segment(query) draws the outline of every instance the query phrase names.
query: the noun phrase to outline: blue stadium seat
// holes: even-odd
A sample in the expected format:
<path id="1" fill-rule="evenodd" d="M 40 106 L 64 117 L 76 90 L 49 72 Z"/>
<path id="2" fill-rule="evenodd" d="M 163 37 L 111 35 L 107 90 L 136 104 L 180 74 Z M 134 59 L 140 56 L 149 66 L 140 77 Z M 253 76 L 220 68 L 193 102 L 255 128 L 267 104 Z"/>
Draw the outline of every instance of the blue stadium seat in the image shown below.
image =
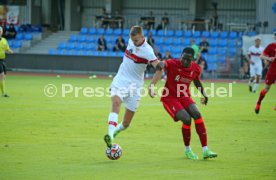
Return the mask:
<path id="1" fill-rule="evenodd" d="M 64 55 L 64 50 L 59 49 L 59 51 L 58 49 L 56 54 L 60 55 Z"/>
<path id="2" fill-rule="evenodd" d="M 84 45 L 82 43 L 78 43 L 75 47 L 76 50 L 83 50 L 84 49 Z"/>
<path id="3" fill-rule="evenodd" d="M 20 40 L 15 40 L 13 43 L 13 48 L 20 48 L 22 45 L 22 41 Z"/>
<path id="4" fill-rule="evenodd" d="M 24 35 L 24 39 L 27 40 L 32 40 L 33 38 L 32 34 L 31 33 L 27 33 Z"/>
<path id="5" fill-rule="evenodd" d="M 49 49 L 48 54 L 53 55 L 55 55 L 56 54 L 56 50 L 54 49 Z"/>
<path id="6" fill-rule="evenodd" d="M 187 38 L 192 37 L 192 31 L 185 31 L 184 34 L 185 37 Z"/>
<path id="7" fill-rule="evenodd" d="M 13 45 L 13 41 L 11 40 L 7 40 L 10 47 L 14 46 Z"/>
<path id="8" fill-rule="evenodd" d="M 165 31 L 164 30 L 160 30 L 157 32 L 157 36 L 165 36 Z"/>
<path id="9" fill-rule="evenodd" d="M 208 52 L 208 54 L 213 55 L 217 54 L 218 52 L 217 53 L 217 48 L 216 48 L 212 47 L 214 48 L 210 48 Z"/>
<path id="10" fill-rule="evenodd" d="M 213 47 L 217 46 L 217 44 L 218 44 L 216 39 L 211 39 L 209 42 L 210 46 Z"/>
<path id="11" fill-rule="evenodd" d="M 228 51 L 229 56 L 236 56 L 237 54 L 237 49 L 235 48 L 229 48 Z"/>
<path id="12" fill-rule="evenodd" d="M 226 56 L 227 52 L 228 51 L 224 48 L 220 48 L 218 51 L 219 55 Z"/>
<path id="13" fill-rule="evenodd" d="M 224 31 L 220 32 L 220 38 L 228 38 L 228 32 L 227 31 Z"/>
<path id="14" fill-rule="evenodd" d="M 175 46 L 175 47 L 171 49 L 171 53 L 175 55 L 176 54 L 177 55 L 181 54 L 182 50 L 182 46 Z"/>
<path id="15" fill-rule="evenodd" d="M 162 45 L 164 41 L 164 39 L 162 38 L 157 38 L 155 42 L 156 45 Z"/>
<path id="16" fill-rule="evenodd" d="M 200 35 L 200 31 L 195 31 L 193 34 L 194 39 L 195 38 L 199 38 L 201 34 Z"/>
<path id="17" fill-rule="evenodd" d="M 113 40 L 113 36 L 105 36 L 105 39 L 107 43 L 114 43 L 116 41 Z"/>
<path id="18" fill-rule="evenodd" d="M 75 43 L 67 43 L 66 46 L 67 51 L 68 50 L 72 50 L 76 48 L 76 47 Z"/>
<path id="19" fill-rule="evenodd" d="M 175 36 L 178 37 L 182 37 L 184 33 L 183 32 L 182 30 L 178 30 L 175 32 Z"/>
<path id="20" fill-rule="evenodd" d="M 165 36 L 169 36 L 170 37 L 174 36 L 174 31 L 172 30 L 167 30 L 167 32 L 165 32 Z"/>
<path id="21" fill-rule="evenodd" d="M 228 43 L 228 47 L 237 47 L 238 45 L 236 40 L 229 40 Z"/>
<path id="22" fill-rule="evenodd" d="M 171 46 L 162 46 L 163 51 L 167 51 L 171 52 L 172 50 Z"/>
<path id="23" fill-rule="evenodd" d="M 173 43 L 173 38 L 165 38 L 164 40 L 164 44 L 167 45 L 172 45 Z"/>
<path id="24" fill-rule="evenodd" d="M 84 35 L 80 35 L 78 41 L 81 42 L 86 42 L 86 36 Z"/>
<path id="25" fill-rule="evenodd" d="M 113 31 L 113 29 L 109 28 L 111 29 L 106 30 L 106 34 L 108 35 L 112 35 Z"/>
<path id="26" fill-rule="evenodd" d="M 195 38 L 194 41 L 195 39 L 195 44 L 198 45 L 200 44 L 201 40 L 200 38 Z"/>
<path id="27" fill-rule="evenodd" d="M 23 37 L 23 33 L 17 33 L 16 38 L 15 39 L 19 40 L 23 40 L 24 36 Z"/>
<path id="28" fill-rule="evenodd" d="M 201 36 L 203 37 L 207 37 L 206 38 L 210 36 L 210 32 L 208 31 L 203 31 Z"/>
<path id="29" fill-rule="evenodd" d="M 93 28 L 89 28 L 89 34 L 92 35 L 96 34 L 97 31 L 96 28 L 92 27 Z"/>
<path id="30" fill-rule="evenodd" d="M 182 45 L 186 46 L 189 46 L 190 44 L 190 39 L 185 38 L 184 40 L 184 44 Z"/>
<path id="31" fill-rule="evenodd" d="M 66 49 L 66 43 L 62 42 L 60 43 L 59 43 L 57 48 L 60 50 L 61 49 Z"/>
<path id="32" fill-rule="evenodd" d="M 229 38 L 234 39 L 236 39 L 238 36 L 237 32 L 232 32 L 234 31 L 230 32 L 229 37 Z"/>
<path id="33" fill-rule="evenodd" d="M 122 34 L 122 30 L 120 29 L 115 29 L 113 32 L 114 35 L 121 35 Z"/>
<path id="34" fill-rule="evenodd" d="M 150 30 L 149 32 L 153 33 L 152 34 L 152 36 L 156 36 L 157 34 L 155 30 Z"/>
<path id="35" fill-rule="evenodd" d="M 123 32 L 124 37 L 125 36 L 129 36 L 130 30 L 131 29 L 124 29 Z"/>
<path id="36" fill-rule="evenodd" d="M 115 57 L 117 53 L 115 52 L 110 52 L 109 55 L 113 57 Z"/>
<path id="37" fill-rule="evenodd" d="M 174 38 L 173 40 L 173 44 L 179 46 L 177 45 L 182 45 L 183 43 L 183 39 L 181 38 Z"/>
<path id="38" fill-rule="evenodd" d="M 89 43 L 96 42 L 95 36 L 90 36 L 92 35 L 86 37 L 86 42 Z"/>
<path id="39" fill-rule="evenodd" d="M 227 45 L 228 44 L 226 39 L 220 39 L 218 42 L 218 46 L 222 47 L 226 47 Z"/>
<path id="40" fill-rule="evenodd" d="M 218 38 L 219 36 L 219 32 L 213 31 L 215 32 L 211 32 L 211 37 L 214 38 Z"/>
<path id="41" fill-rule="evenodd" d="M 92 45 L 93 44 L 89 43 L 85 45 L 83 49 L 87 51 L 93 50 L 92 49 Z"/>
<path id="42" fill-rule="evenodd" d="M 148 31 L 149 30 L 145 29 L 142 31 L 144 32 L 144 36 L 147 36 L 148 35 Z"/>
<path id="43" fill-rule="evenodd" d="M 69 42 L 76 42 L 78 40 L 78 36 L 76 35 L 71 35 L 69 39 Z"/>
<path id="44" fill-rule="evenodd" d="M 252 32 L 248 32 L 248 36 L 256 36 L 258 34 L 254 31 L 250 31 Z"/>
<path id="45" fill-rule="evenodd" d="M 98 36 L 99 35 L 103 35 L 105 33 L 105 29 L 103 28 L 99 28 L 97 31 Z"/>
<path id="46" fill-rule="evenodd" d="M 83 35 L 88 33 L 88 28 L 86 27 L 82 27 L 80 31 L 80 34 L 84 34 Z"/>

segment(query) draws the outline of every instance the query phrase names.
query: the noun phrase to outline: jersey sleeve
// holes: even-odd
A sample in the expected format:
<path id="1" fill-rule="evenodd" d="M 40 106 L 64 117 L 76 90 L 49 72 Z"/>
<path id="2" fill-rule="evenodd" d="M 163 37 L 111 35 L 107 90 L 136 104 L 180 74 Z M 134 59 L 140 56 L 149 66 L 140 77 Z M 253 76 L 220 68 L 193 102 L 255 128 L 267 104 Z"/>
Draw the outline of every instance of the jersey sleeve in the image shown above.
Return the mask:
<path id="1" fill-rule="evenodd" d="M 147 58 L 146 58 L 149 62 L 150 63 L 154 62 L 154 61 L 158 60 L 158 59 L 155 54 L 152 48 L 151 48 L 148 53 L 147 56 Z"/>
<path id="2" fill-rule="evenodd" d="M 271 45 L 272 44 L 268 45 L 263 51 L 263 54 L 266 56 L 270 56 L 270 52 L 272 48 Z"/>

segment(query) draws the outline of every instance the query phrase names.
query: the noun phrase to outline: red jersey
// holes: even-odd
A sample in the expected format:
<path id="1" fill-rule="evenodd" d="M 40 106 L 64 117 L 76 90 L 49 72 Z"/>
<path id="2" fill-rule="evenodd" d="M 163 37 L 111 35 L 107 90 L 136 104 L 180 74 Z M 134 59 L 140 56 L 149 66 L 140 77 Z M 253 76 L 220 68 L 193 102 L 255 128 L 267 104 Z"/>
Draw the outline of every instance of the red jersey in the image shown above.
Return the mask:
<path id="1" fill-rule="evenodd" d="M 268 45 L 263 52 L 264 55 L 270 57 L 276 57 L 276 43 L 272 43 Z M 276 75 L 276 58 L 270 65 L 269 69 L 267 73 L 269 75 Z"/>
<path id="2" fill-rule="evenodd" d="M 171 59 L 165 61 L 165 68 L 164 68 L 167 74 L 167 78 L 165 86 L 162 94 L 161 101 L 167 97 L 167 98 L 178 97 L 176 98 L 186 97 L 190 97 L 190 93 L 189 89 L 190 85 L 191 82 L 196 79 L 200 79 L 200 75 L 201 71 L 199 65 L 192 61 L 190 67 L 186 68 L 182 67 L 182 61 L 178 59 Z"/>

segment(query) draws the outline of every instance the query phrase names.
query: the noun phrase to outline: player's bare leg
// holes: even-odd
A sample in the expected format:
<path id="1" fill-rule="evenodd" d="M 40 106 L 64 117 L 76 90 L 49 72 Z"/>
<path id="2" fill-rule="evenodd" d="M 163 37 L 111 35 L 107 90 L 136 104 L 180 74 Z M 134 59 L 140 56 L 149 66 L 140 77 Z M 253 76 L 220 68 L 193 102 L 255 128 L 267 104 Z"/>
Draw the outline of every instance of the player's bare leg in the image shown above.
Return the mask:
<path id="1" fill-rule="evenodd" d="M 268 85 L 266 84 L 264 89 L 261 90 L 260 95 L 255 108 L 255 113 L 258 114 L 260 110 L 261 106 L 261 103 L 265 96 L 268 92 L 270 88 L 271 85 Z"/>
<path id="2" fill-rule="evenodd" d="M 202 147 L 203 153 L 203 157 L 204 159 L 213 158 L 217 157 L 217 154 L 208 149 L 207 142 L 207 134 L 205 126 L 204 121 L 196 105 L 194 104 L 190 104 L 187 110 L 188 112 L 194 120 L 196 130 L 200 140 Z"/>
<path id="3" fill-rule="evenodd" d="M 1 96 L 4 97 L 9 97 L 5 92 L 5 75 L 3 71 L 0 75 L 0 84 Z"/>
<path id="4" fill-rule="evenodd" d="M 198 159 L 198 156 L 195 154 L 193 152 L 190 146 L 191 132 L 191 118 L 187 111 L 184 109 L 182 109 L 177 112 L 174 119 L 182 121 L 182 132 L 183 140 L 185 147 L 185 154 L 188 159 L 194 160 Z"/>
<path id="5" fill-rule="evenodd" d="M 257 89 L 258 88 L 260 79 L 260 75 L 256 75 L 256 80 L 254 84 L 253 91 L 255 94 Z"/>
<path id="6" fill-rule="evenodd" d="M 250 78 L 248 84 L 250 93 L 251 91 L 252 93 L 252 87 L 254 83 L 255 77 L 256 76 L 254 76 Z"/>
<path id="7" fill-rule="evenodd" d="M 129 127 L 130 124 L 134 116 L 135 112 L 130 110 L 126 108 L 123 120 L 115 129 L 114 134 L 114 138 L 122 131 Z"/>
<path id="8" fill-rule="evenodd" d="M 118 119 L 118 115 L 120 111 L 121 104 L 122 102 L 120 97 L 115 95 L 111 98 L 112 102 L 112 109 L 110 115 L 109 113 L 108 124 L 108 135 L 107 133 L 104 137 L 104 140 L 109 148 L 110 147 L 111 147 L 114 136 L 114 132 L 117 125 Z"/>

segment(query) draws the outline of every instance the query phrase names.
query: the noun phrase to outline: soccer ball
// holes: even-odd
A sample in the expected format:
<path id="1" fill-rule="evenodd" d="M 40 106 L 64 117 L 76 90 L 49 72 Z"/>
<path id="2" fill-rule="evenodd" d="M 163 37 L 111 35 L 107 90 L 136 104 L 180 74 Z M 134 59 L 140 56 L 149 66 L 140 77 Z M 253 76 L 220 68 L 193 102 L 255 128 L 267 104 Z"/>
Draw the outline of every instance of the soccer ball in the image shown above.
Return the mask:
<path id="1" fill-rule="evenodd" d="M 107 147 L 106 152 L 107 157 L 112 160 L 118 160 L 122 155 L 122 148 L 117 144 L 112 144 L 111 148 Z"/>

